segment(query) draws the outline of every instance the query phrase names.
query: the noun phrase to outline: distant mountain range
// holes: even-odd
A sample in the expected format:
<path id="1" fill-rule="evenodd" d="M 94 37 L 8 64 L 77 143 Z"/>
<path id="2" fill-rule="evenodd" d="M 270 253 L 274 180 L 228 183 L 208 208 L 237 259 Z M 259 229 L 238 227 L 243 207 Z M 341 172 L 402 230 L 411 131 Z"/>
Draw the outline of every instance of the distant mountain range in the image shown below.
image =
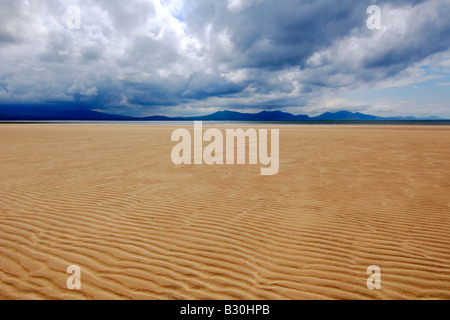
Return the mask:
<path id="1" fill-rule="evenodd" d="M 163 116 L 135 117 L 111 114 L 85 109 L 81 109 L 59 110 L 49 106 L 0 106 L 0 121 L 371 121 L 408 120 L 412 121 L 417 120 L 445 120 L 438 117 L 419 118 L 413 117 L 380 117 L 359 113 L 355 113 L 347 111 L 341 111 L 333 113 L 327 112 L 321 115 L 314 117 L 310 117 L 306 115 L 295 115 L 279 111 L 265 111 L 255 114 L 235 112 L 236 111 L 222 111 L 203 116 L 187 117 L 167 117 Z"/>

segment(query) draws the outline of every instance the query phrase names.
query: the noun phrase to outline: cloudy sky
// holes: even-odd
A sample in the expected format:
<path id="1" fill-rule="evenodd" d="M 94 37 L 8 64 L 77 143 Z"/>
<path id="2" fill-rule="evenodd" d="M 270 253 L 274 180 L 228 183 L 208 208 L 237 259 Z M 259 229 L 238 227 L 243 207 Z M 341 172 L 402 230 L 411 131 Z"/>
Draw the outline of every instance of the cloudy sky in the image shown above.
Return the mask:
<path id="1" fill-rule="evenodd" d="M 450 118 L 450 0 L 395 0 L 383 1 L 365 0 L 130 0 L 0 0 L 0 105 L 23 104 L 50 104 L 65 107 L 73 106 L 135 116 L 160 115 L 199 115 L 227 109 L 245 112 L 258 112 L 264 110 L 277 110 L 313 116 L 328 111 L 349 110 L 384 116 L 438 116 Z M 367 8 L 376 4 L 381 10 L 381 29 L 369 29 Z M 80 30 L 73 10 L 74 4 L 80 9 Z"/>

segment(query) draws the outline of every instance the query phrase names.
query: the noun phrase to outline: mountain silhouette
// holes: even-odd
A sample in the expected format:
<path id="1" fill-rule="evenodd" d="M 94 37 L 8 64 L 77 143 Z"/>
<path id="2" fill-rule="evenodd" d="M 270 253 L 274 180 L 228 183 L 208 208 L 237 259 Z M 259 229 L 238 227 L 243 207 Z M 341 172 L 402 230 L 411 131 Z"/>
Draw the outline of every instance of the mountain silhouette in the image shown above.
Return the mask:
<path id="1" fill-rule="evenodd" d="M 134 117 L 122 115 L 111 114 L 85 109 L 69 108 L 71 109 L 59 109 L 52 106 L 18 105 L 4 105 L 0 107 L 0 120 L 7 121 L 362 121 L 393 120 L 444 120 L 437 117 L 422 118 L 410 117 L 378 117 L 357 112 L 355 113 L 349 111 L 327 112 L 315 117 L 310 117 L 307 115 L 295 115 L 280 111 L 265 111 L 253 114 L 234 111 L 221 111 L 208 115 L 203 116 L 183 117 L 152 116 L 148 117 Z"/>

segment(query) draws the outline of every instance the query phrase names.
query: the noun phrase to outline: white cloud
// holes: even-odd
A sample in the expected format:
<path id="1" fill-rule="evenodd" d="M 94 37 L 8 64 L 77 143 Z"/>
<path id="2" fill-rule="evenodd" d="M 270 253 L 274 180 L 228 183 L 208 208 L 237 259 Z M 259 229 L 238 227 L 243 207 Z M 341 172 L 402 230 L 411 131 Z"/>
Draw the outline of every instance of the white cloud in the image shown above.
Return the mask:
<path id="1" fill-rule="evenodd" d="M 93 88 L 88 89 L 85 91 L 81 93 L 81 95 L 88 96 L 97 96 L 97 88 L 95 87 L 91 87 Z"/>
<path id="2" fill-rule="evenodd" d="M 234 13 L 238 13 L 258 3 L 259 2 L 261 2 L 261 0 L 227 0 L 227 9 L 232 12 Z"/>

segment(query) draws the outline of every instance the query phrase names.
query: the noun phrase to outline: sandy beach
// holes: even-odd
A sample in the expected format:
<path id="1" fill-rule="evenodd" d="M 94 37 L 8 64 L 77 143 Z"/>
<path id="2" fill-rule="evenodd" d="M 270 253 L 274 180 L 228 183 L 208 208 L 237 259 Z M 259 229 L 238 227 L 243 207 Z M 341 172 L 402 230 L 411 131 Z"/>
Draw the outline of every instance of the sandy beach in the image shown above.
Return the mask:
<path id="1" fill-rule="evenodd" d="M 450 299 L 450 127 L 382 127 L 318 126 L 280 127 L 280 163 L 278 175 L 260 176 L 260 165 L 173 165 L 170 153 L 175 144 L 170 139 L 174 126 L 18 124 L 1 124 L 0 130 L 0 299 Z M 381 290 L 367 289 L 367 268 L 372 265 L 381 267 Z M 81 290 L 69 290 L 66 285 L 70 264 L 81 268 Z"/>

